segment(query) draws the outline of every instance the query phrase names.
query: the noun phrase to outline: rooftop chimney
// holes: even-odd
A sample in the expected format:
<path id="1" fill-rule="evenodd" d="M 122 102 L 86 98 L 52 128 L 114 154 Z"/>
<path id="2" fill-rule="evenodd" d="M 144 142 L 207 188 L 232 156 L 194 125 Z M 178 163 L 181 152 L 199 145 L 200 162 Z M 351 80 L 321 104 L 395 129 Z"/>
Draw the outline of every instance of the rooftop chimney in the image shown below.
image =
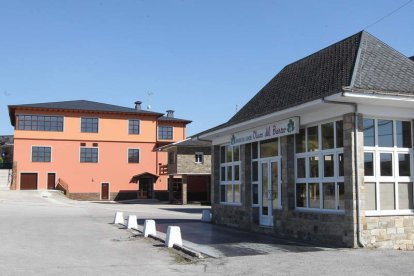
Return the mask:
<path id="1" fill-rule="evenodd" d="M 141 110 L 141 103 L 143 102 L 139 101 L 135 101 L 134 104 L 135 102 L 135 110 L 138 110 L 136 111 Z"/>
<path id="2" fill-rule="evenodd" d="M 165 111 L 167 112 L 167 117 L 172 118 L 174 118 L 174 110 L 169 110 Z"/>

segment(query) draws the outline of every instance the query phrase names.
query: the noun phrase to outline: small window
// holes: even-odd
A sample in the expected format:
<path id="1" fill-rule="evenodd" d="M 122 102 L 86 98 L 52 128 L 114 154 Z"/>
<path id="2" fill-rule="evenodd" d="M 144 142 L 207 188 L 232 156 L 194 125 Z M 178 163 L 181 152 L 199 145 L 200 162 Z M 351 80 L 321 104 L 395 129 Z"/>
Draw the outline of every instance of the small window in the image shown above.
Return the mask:
<path id="1" fill-rule="evenodd" d="M 279 155 L 278 154 L 278 140 L 277 138 L 269 140 L 260 142 L 260 157 L 263 158 L 271 157 Z"/>
<path id="2" fill-rule="evenodd" d="M 393 176 L 393 166 L 392 157 L 392 153 L 380 153 L 380 175 L 383 176 Z"/>
<path id="3" fill-rule="evenodd" d="M 411 139 L 412 141 L 411 132 L 411 122 L 407 121 L 396 121 L 396 131 L 397 147 L 402 148 L 411 148 Z"/>
<path id="4" fill-rule="evenodd" d="M 140 155 L 139 157 L 140 153 L 139 155 L 139 149 L 128 149 L 128 163 L 139 163 L 140 161 L 139 159 Z"/>
<path id="5" fill-rule="evenodd" d="M 394 146 L 393 139 L 393 121 L 391 120 L 378 120 L 378 143 L 379 147 L 392 147 Z"/>
<path id="6" fill-rule="evenodd" d="M 365 152 L 364 155 L 364 171 L 365 171 L 364 175 L 367 176 L 374 176 L 374 166 L 373 157 L 373 153 L 369 152 Z"/>
<path id="7" fill-rule="evenodd" d="M 296 134 L 296 153 L 299 153 L 306 152 L 306 142 L 305 129 L 300 129 L 300 130 L 298 134 Z"/>
<path id="8" fill-rule="evenodd" d="M 173 127 L 171 126 L 159 126 L 158 129 L 158 139 L 161 140 L 172 140 L 173 138 Z"/>
<path id="9" fill-rule="evenodd" d="M 32 147 L 32 162 L 51 162 L 51 147 L 41 147 L 36 146 Z"/>
<path id="10" fill-rule="evenodd" d="M 329 122 L 331 123 L 322 124 L 321 129 L 322 127 L 322 149 L 330 149 L 334 148 L 334 122 Z"/>
<path id="11" fill-rule="evenodd" d="M 129 132 L 127 133 L 132 134 L 140 134 L 140 120 L 134 119 L 130 119 L 129 122 Z"/>
<path id="12" fill-rule="evenodd" d="M 86 133 L 98 133 L 98 118 L 83 118 L 85 117 L 81 118 L 81 132 Z"/>
<path id="13" fill-rule="evenodd" d="M 305 158 L 297 158 L 297 178 L 305 178 L 306 176 L 306 171 L 305 160 L 306 162 Z"/>
<path id="14" fill-rule="evenodd" d="M 98 148 L 91 148 L 83 147 L 81 148 L 80 157 L 80 162 L 83 163 L 98 163 Z"/>
<path id="15" fill-rule="evenodd" d="M 343 121 L 341 120 L 336 122 L 336 148 L 340 148 L 343 147 Z"/>
<path id="16" fill-rule="evenodd" d="M 318 145 L 319 141 L 318 136 L 318 126 L 313 126 L 315 127 L 311 127 L 307 128 L 308 138 L 307 136 L 308 142 L 308 147 L 307 151 L 309 152 L 318 150 L 319 146 Z"/>
<path id="17" fill-rule="evenodd" d="M 196 152 L 195 155 L 195 163 L 199 163 L 200 164 L 204 162 L 203 153 L 201 152 Z"/>

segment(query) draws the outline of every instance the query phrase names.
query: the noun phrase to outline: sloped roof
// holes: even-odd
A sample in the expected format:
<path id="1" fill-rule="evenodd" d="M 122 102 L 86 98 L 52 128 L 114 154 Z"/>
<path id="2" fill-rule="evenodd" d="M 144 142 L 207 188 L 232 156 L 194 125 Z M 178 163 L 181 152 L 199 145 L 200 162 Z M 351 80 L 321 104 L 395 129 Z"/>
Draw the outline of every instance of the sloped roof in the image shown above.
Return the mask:
<path id="1" fill-rule="evenodd" d="M 84 100 L 76 100 L 72 101 L 51 102 L 41 103 L 28 104 L 16 105 L 12 105 L 8 107 L 20 107 L 31 108 L 54 109 L 73 110 L 90 111 L 116 112 L 129 113 L 150 114 L 152 115 L 161 116 L 164 114 L 155 112 L 143 110 L 138 110 L 131 108 L 115 105 Z"/>
<path id="2" fill-rule="evenodd" d="M 170 148 L 175 147 L 211 147 L 211 142 L 200 140 L 199 140 L 195 138 L 187 138 L 187 139 L 173 143 L 163 146 L 157 149 L 163 151 Z"/>
<path id="3" fill-rule="evenodd" d="M 171 121 L 183 123 L 187 124 L 192 122 L 187 120 L 176 118 L 168 118 L 161 113 L 151 111 L 143 110 L 137 110 L 134 108 L 125 107 L 121 106 L 97 102 L 84 100 L 76 100 L 72 101 L 50 102 L 29 104 L 15 105 L 9 105 L 9 114 L 12 125 L 14 125 L 15 109 L 18 108 L 39 109 L 62 110 L 68 110 L 96 112 L 121 113 L 125 113 L 146 115 L 155 116 L 161 121 Z"/>
<path id="4" fill-rule="evenodd" d="M 360 32 L 295 62 L 290 64 L 285 67 L 227 122 L 198 134 L 203 134 L 249 120 L 335 94 L 344 91 L 344 87 L 353 88 L 360 92 L 371 91 L 379 91 L 383 93 L 392 93 L 410 95 L 414 95 L 414 63 L 408 58 L 365 31 Z"/>
<path id="5" fill-rule="evenodd" d="M 173 117 L 163 116 L 159 118 L 158 117 L 158 121 L 171 122 L 176 122 L 188 124 L 192 122 L 193 121 L 182 119 L 177 118 Z"/>

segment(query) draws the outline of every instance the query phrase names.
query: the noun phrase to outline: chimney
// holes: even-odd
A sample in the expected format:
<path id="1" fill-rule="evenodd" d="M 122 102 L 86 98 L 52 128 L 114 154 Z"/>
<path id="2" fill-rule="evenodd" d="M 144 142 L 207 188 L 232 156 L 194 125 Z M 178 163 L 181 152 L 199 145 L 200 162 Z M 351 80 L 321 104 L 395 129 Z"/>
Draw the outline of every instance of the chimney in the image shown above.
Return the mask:
<path id="1" fill-rule="evenodd" d="M 174 118 L 174 110 L 169 110 L 165 111 L 167 112 L 167 117 L 172 118 Z"/>
<path id="2" fill-rule="evenodd" d="M 135 104 L 135 110 L 139 111 L 140 109 L 141 111 L 141 106 L 142 102 L 140 101 L 136 101 L 134 102 Z"/>

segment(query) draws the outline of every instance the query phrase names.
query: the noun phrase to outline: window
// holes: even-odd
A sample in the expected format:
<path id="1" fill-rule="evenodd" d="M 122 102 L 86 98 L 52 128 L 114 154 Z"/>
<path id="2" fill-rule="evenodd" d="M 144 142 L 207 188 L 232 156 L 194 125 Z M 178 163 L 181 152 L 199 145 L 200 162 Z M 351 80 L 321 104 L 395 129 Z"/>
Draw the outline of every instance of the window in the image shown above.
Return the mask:
<path id="1" fill-rule="evenodd" d="M 88 133 L 98 133 L 98 118 L 81 118 L 81 132 Z"/>
<path id="2" fill-rule="evenodd" d="M 80 156 L 80 162 L 83 163 L 98 163 L 98 148 L 93 148 L 81 147 Z"/>
<path id="3" fill-rule="evenodd" d="M 129 122 L 129 132 L 127 133 L 132 134 L 140 134 L 140 120 L 134 119 L 130 119 Z"/>
<path id="4" fill-rule="evenodd" d="M 51 147 L 47 147 L 33 146 L 32 149 L 32 162 L 51 162 Z"/>
<path id="5" fill-rule="evenodd" d="M 128 163 L 139 163 L 140 161 L 140 153 L 139 149 L 128 149 Z"/>
<path id="6" fill-rule="evenodd" d="M 172 140 L 173 138 L 173 127 L 171 126 L 159 126 L 158 129 L 158 139 L 161 140 Z"/>
<path id="7" fill-rule="evenodd" d="M 195 155 L 195 163 L 202 163 L 204 162 L 203 153 L 201 152 L 196 152 Z"/>
<path id="8" fill-rule="evenodd" d="M 413 150 L 412 149 L 412 127 L 410 121 L 378 119 L 365 118 L 363 122 L 364 128 L 364 171 L 366 207 L 366 215 L 389 215 L 411 213 L 407 210 L 413 209 L 413 190 L 412 161 Z"/>
<path id="9" fill-rule="evenodd" d="M 221 162 L 220 167 L 220 198 L 222 203 L 241 203 L 241 193 L 240 168 L 241 164 L 240 157 L 240 147 L 236 146 L 226 145 L 227 146 L 222 146 L 220 151 L 221 155 L 220 158 Z"/>
<path id="10" fill-rule="evenodd" d="M 32 115 L 17 115 L 17 129 L 20 130 L 46 131 L 50 131 L 63 132 L 63 116 L 52 116 Z"/>
<path id="11" fill-rule="evenodd" d="M 304 128 L 299 131 L 295 136 L 295 149 L 296 153 L 295 158 L 296 190 L 296 208 L 301 209 L 311 209 L 316 211 L 321 210 L 335 212 L 343 212 L 344 208 L 344 171 L 343 148 L 343 122 L 338 120 Z"/>

